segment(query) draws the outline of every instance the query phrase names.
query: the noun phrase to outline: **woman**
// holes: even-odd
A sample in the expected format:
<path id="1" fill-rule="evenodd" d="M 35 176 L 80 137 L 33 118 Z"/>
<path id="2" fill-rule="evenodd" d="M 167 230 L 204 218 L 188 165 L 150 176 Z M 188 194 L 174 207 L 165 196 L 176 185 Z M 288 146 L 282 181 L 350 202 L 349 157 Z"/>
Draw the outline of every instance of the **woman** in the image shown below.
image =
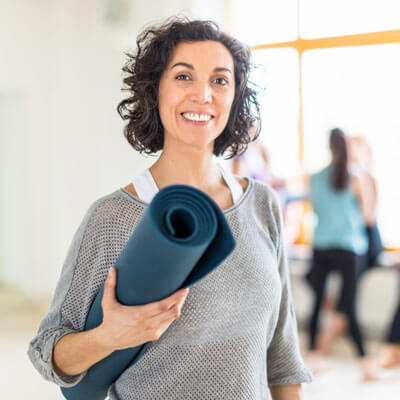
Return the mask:
<path id="1" fill-rule="evenodd" d="M 310 322 L 310 349 L 314 351 L 316 356 L 323 355 L 328 339 L 325 335 L 317 341 L 319 315 L 324 297 L 326 280 L 330 272 L 337 271 L 342 277 L 342 287 L 337 309 L 344 315 L 359 356 L 360 356 L 363 375 L 364 380 L 373 379 L 371 362 L 366 358 L 363 340 L 356 313 L 355 303 L 356 297 L 358 272 L 366 261 L 366 255 L 368 248 L 368 239 L 365 227 L 366 222 L 370 220 L 375 208 L 373 189 L 368 180 L 358 175 L 350 175 L 348 167 L 348 152 L 345 135 L 341 130 L 336 128 L 330 132 L 330 146 L 332 161 L 329 165 L 321 171 L 311 176 L 310 181 L 312 206 L 318 220 L 313 234 L 313 259 L 308 278 L 315 292 L 314 306 Z"/>
<path id="2" fill-rule="evenodd" d="M 135 149 L 147 153 L 162 152 L 158 160 L 126 187 L 96 201 L 89 210 L 80 227 L 67 257 L 51 308 L 30 345 L 29 353 L 31 360 L 44 377 L 60 385 L 73 386 L 80 381 L 88 368 L 114 351 L 152 341 L 140 360 L 124 372 L 108 391 L 109 399 L 226 399 L 267 399 L 269 384 L 273 399 L 300 399 L 301 382 L 310 382 L 310 374 L 303 364 L 298 348 L 295 318 L 291 301 L 287 267 L 283 245 L 281 220 L 275 197 L 267 186 L 252 180 L 234 177 L 217 165 L 213 159 L 228 150 L 232 156 L 245 149 L 250 139 L 247 132 L 258 116 L 256 94 L 248 85 L 250 50 L 223 32 L 212 22 L 174 19 L 161 26 L 148 28 L 138 38 L 136 55 L 130 55 L 124 70 L 128 75 L 124 80 L 130 96 L 119 104 L 119 112 L 128 123 L 125 129 L 125 137 Z M 235 251 L 211 274 L 187 291 L 181 290 L 163 300 L 142 306 L 122 306 L 115 299 L 116 271 L 112 266 L 152 197 L 161 189 L 172 184 L 187 184 L 203 190 L 222 208 L 237 241 Z M 105 290 L 102 303 L 104 318 L 100 327 L 81 333 L 89 307 L 99 288 L 106 279 Z"/>
<path id="3" fill-rule="evenodd" d="M 376 217 L 377 197 L 377 184 L 375 179 L 371 173 L 372 157 L 372 152 L 370 147 L 363 136 L 353 136 L 346 139 L 348 153 L 348 167 L 351 175 L 356 175 L 360 181 L 361 185 L 367 189 L 363 197 L 368 199 L 368 207 L 364 206 L 363 218 L 365 223 L 368 240 L 368 250 L 363 261 L 359 263 L 357 273 L 357 280 L 359 281 L 369 269 L 377 266 L 377 260 L 383 248 L 379 231 L 377 227 Z M 347 326 L 347 322 L 345 316 L 345 308 L 342 298 L 342 302 L 337 304 L 336 309 L 331 311 L 331 315 L 318 337 L 316 346 L 321 354 L 326 354 L 335 338 L 344 332 Z M 330 299 L 325 301 L 322 309 L 329 309 L 333 301 Z"/>

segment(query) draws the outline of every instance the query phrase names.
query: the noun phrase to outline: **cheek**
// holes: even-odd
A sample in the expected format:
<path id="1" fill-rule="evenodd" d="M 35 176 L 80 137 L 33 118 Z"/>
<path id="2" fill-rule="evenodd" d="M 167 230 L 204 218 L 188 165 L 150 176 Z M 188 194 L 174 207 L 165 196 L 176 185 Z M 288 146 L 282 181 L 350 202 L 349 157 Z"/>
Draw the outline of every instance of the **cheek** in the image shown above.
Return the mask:
<path id="1" fill-rule="evenodd" d="M 164 123 L 163 119 L 169 119 L 173 117 L 177 112 L 177 107 L 181 100 L 181 96 L 178 90 L 169 90 L 165 88 L 160 87 L 158 97 L 158 105 L 160 116 Z"/>
<path id="2" fill-rule="evenodd" d="M 234 97 L 233 93 L 231 96 L 225 96 L 220 102 L 220 109 L 221 109 L 224 121 L 227 121 L 229 117 L 230 113 L 234 98 Z"/>

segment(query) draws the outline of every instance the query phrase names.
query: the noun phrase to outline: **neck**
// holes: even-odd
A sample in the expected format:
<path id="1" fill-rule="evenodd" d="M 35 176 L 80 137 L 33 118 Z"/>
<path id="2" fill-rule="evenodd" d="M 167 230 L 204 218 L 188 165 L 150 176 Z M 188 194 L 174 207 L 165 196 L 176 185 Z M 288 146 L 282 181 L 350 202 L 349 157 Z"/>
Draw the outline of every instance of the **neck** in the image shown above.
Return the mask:
<path id="1" fill-rule="evenodd" d="M 174 184 L 186 184 L 206 191 L 220 186 L 222 178 L 212 154 L 212 147 L 205 152 L 204 149 L 191 147 L 179 145 L 181 146 L 165 146 L 159 159 L 149 168 L 160 190 L 166 186 Z"/>

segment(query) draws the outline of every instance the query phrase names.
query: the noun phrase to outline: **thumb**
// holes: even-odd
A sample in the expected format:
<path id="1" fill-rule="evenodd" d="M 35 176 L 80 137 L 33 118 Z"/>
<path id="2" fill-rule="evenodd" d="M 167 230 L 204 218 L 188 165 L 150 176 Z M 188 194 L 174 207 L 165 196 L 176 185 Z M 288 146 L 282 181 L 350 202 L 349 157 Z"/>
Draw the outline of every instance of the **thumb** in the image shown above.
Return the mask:
<path id="1" fill-rule="evenodd" d="M 104 289 L 102 301 L 102 305 L 107 307 L 113 305 L 116 301 L 115 291 L 116 289 L 116 271 L 115 267 L 111 266 L 109 270 L 107 279 L 106 280 L 104 285 Z"/>

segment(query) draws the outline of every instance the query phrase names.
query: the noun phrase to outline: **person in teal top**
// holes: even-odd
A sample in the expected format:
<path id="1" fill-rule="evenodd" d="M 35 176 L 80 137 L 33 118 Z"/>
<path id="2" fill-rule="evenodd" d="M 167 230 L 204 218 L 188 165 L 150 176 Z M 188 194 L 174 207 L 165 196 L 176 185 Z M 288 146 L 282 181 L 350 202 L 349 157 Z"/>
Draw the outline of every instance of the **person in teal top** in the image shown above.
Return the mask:
<path id="1" fill-rule="evenodd" d="M 314 291 L 314 304 L 309 324 L 310 330 L 310 354 L 317 358 L 323 355 L 327 347 L 322 335 L 318 335 L 318 327 L 319 317 L 324 298 L 327 278 L 332 271 L 338 272 L 342 279 L 342 286 L 336 310 L 343 315 L 344 322 L 349 328 L 350 333 L 360 357 L 363 376 L 365 380 L 374 379 L 371 360 L 366 358 L 362 335 L 358 321 L 355 305 L 358 273 L 364 266 L 368 249 L 368 238 L 366 227 L 375 207 L 371 188 L 364 177 L 350 172 L 348 160 L 348 152 L 345 134 L 337 128 L 330 131 L 330 147 L 332 158 L 330 164 L 322 170 L 310 177 L 310 190 L 312 207 L 317 219 L 313 236 L 313 253 L 311 269 L 307 275 L 307 279 Z"/>
<path id="2" fill-rule="evenodd" d="M 340 190 L 335 189 L 331 183 L 335 172 L 335 166 L 332 162 L 331 164 L 318 173 L 312 175 L 310 181 L 312 204 L 314 212 L 318 219 L 314 230 L 313 243 L 313 249 L 323 250 L 333 248 L 351 251 L 359 255 L 364 255 L 368 249 L 368 239 L 364 221 L 359 202 L 354 192 L 349 185 Z"/>

